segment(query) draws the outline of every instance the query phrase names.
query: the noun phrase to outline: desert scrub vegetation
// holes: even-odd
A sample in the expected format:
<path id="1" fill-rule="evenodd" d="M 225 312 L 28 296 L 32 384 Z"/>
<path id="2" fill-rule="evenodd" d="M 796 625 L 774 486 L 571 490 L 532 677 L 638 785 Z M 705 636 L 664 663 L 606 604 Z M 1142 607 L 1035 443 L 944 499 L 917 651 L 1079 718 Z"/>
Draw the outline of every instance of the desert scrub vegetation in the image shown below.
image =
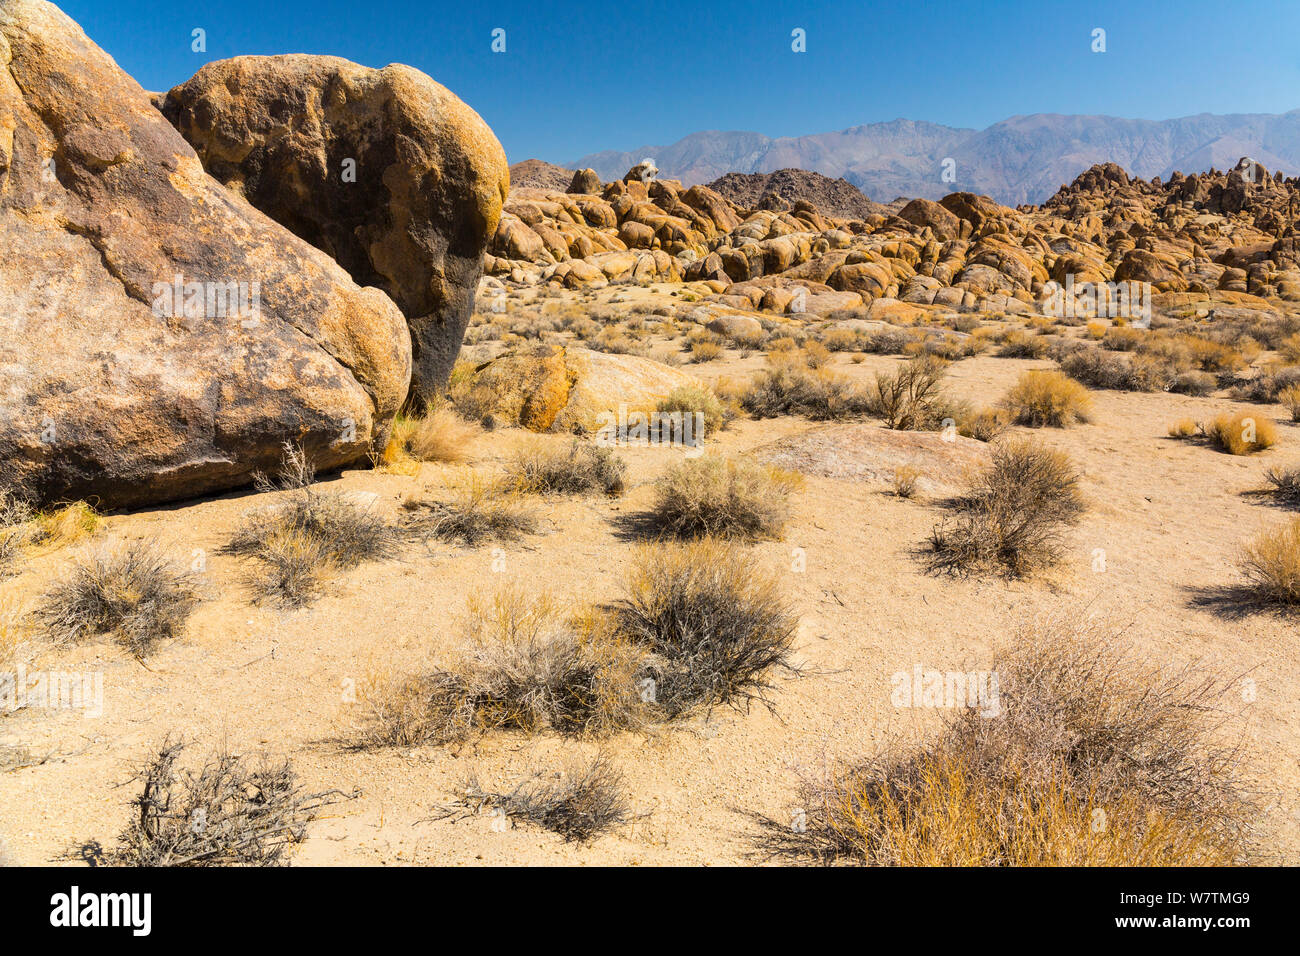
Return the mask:
<path id="1" fill-rule="evenodd" d="M 474 477 L 449 500 L 424 500 L 408 499 L 402 506 L 412 516 L 406 527 L 415 533 L 449 542 L 460 543 L 468 547 L 476 547 L 489 541 L 512 542 L 536 531 L 538 522 L 535 514 L 520 494 L 499 488 Z"/>
<path id="2" fill-rule="evenodd" d="M 991 466 L 973 479 L 965 492 L 955 500 L 955 514 L 934 527 L 930 541 L 930 571 L 957 573 L 995 570 L 1017 578 L 1054 564 L 1064 551 L 1063 533 L 1080 518 L 1086 508 L 1079 487 L 1080 475 L 1068 457 L 1029 439 L 1006 441 L 993 448 Z"/>
<path id="3" fill-rule="evenodd" d="M 877 374 L 869 402 L 871 413 L 880 418 L 888 428 L 914 431 L 939 429 L 945 420 L 955 420 L 966 412 L 958 405 L 948 400 L 943 391 L 943 380 L 948 362 L 933 356 L 923 355 L 906 362 L 895 371 Z"/>
<path id="4" fill-rule="evenodd" d="M 1218 416 L 1210 422 L 1199 424 L 1199 431 L 1213 447 L 1231 455 L 1245 455 L 1259 452 L 1273 446 L 1277 440 L 1276 426 L 1271 419 L 1230 413 Z"/>
<path id="5" fill-rule="evenodd" d="M 1239 567 L 1247 582 L 1249 591 L 1263 602 L 1295 607 L 1300 604 L 1300 518 L 1293 518 L 1285 524 L 1262 532 L 1244 545 L 1239 561 Z"/>
<path id="6" fill-rule="evenodd" d="M 1300 506 L 1300 466 L 1276 466 L 1266 469 L 1264 476 L 1271 487 L 1267 489 L 1279 503 L 1294 507 Z"/>
<path id="7" fill-rule="evenodd" d="M 463 462 L 470 456 L 475 442 L 483 432 L 478 423 L 465 420 L 450 407 L 440 406 L 430 410 L 422 416 L 398 418 L 394 423 L 392 436 L 382 456 L 385 463 L 400 459 L 404 455 L 421 462 Z"/>
<path id="8" fill-rule="evenodd" d="M 1195 666 L 1168 667 L 1140 662 L 1117 651 L 1123 634 L 1064 618 L 1025 628 L 994 662 L 999 716 L 991 720 L 972 707 L 955 710 L 935 736 L 914 745 L 891 745 L 861 764 L 840 766 L 819 780 L 804 780 L 798 797 L 806 815 L 806 833 L 774 837 L 780 847 L 821 860 L 904 866 L 1132 866 L 1221 865 L 1248 862 L 1257 849 L 1251 821 L 1259 814 L 1238 743 L 1228 731 L 1231 682 Z"/>
<path id="9" fill-rule="evenodd" d="M 35 510 L 29 502 L 7 490 L 0 489 L 0 578 L 8 576 L 18 556 L 34 534 L 32 523 L 36 514 Z"/>
<path id="10" fill-rule="evenodd" d="M 717 455 L 708 455 L 671 466 L 655 484 L 655 497 L 650 509 L 637 519 L 645 532 L 678 538 L 713 536 L 746 540 L 779 539 L 789 515 L 789 494 L 803 484 L 799 475 L 746 460 L 730 460 Z"/>
<path id="11" fill-rule="evenodd" d="M 306 840 L 307 826 L 323 807 L 343 797 L 338 792 L 306 794 L 289 762 L 263 756 L 254 760 L 219 750 L 196 767 L 183 770 L 176 767 L 186 743 L 168 736 L 133 779 L 140 784 L 140 793 L 133 801 L 131 818 L 115 845 L 106 852 L 94 847 L 103 864 L 114 866 L 153 867 L 272 866 L 288 865 L 290 849 Z"/>
<path id="12" fill-rule="evenodd" d="M 1039 370 L 1025 372 L 1002 401 L 1004 405 L 1011 413 L 1016 424 L 1032 427 L 1064 427 L 1079 422 L 1090 421 L 1093 402 L 1086 388 L 1061 372 L 1052 370 Z"/>
<path id="13" fill-rule="evenodd" d="M 79 557 L 57 583 L 41 597 L 34 612 L 35 619 L 58 643 L 77 643 L 93 636 L 110 636 L 138 658 L 144 658 L 163 642 L 178 637 L 190 615 L 201 599 L 197 575 L 166 557 L 153 542 L 140 541 L 101 549 Z"/>
<path id="14" fill-rule="evenodd" d="M 573 761 L 556 777 L 531 776 L 508 791 L 492 790 L 482 784 L 477 774 L 471 773 L 462 786 L 458 801 L 438 815 L 437 819 L 461 819 L 486 813 L 502 815 L 514 825 L 521 821 L 557 833 L 568 842 L 588 842 L 635 819 L 624 777 L 608 755 L 601 753 L 586 761 Z"/>
<path id="15" fill-rule="evenodd" d="M 641 663 L 640 677 L 653 679 L 654 703 L 671 719 L 699 706 L 723 705 L 746 711 L 755 700 L 771 708 L 772 673 L 779 669 L 795 670 L 790 661 L 799 623 L 778 580 L 762 570 L 732 543 L 706 538 L 695 542 L 643 545 L 634 559 L 621 599 L 611 606 L 614 633 L 650 655 Z"/>
<path id="16" fill-rule="evenodd" d="M 761 370 L 740 397 L 741 407 L 752 416 L 762 419 L 786 415 L 802 416 L 813 420 L 824 421 L 863 417 L 871 410 L 871 402 L 869 394 L 827 369 L 812 370 L 792 362 L 779 361 L 771 367 Z"/>
<path id="17" fill-rule="evenodd" d="M 735 416 L 735 406 L 724 402 L 711 388 L 695 385 L 684 385 L 676 388 L 657 404 L 656 411 L 662 416 L 681 415 L 683 419 L 696 414 L 702 415 L 703 431 L 694 435 L 695 440 L 701 439 L 726 428 Z M 673 419 L 666 423 L 661 416 L 661 427 L 674 428 Z M 667 434 L 658 436 L 659 440 L 668 440 L 673 436 Z"/>
<path id="18" fill-rule="evenodd" d="M 542 442 L 536 442 L 516 454 L 507 466 L 505 485 L 508 490 L 529 494 L 577 495 L 595 493 L 616 497 L 625 491 L 626 463 L 609 448 L 585 444 L 574 438 L 565 448 Z"/>
<path id="19" fill-rule="evenodd" d="M 532 733 L 548 729 L 564 735 L 599 735 L 642 726 L 648 714 L 637 682 L 644 652 L 612 634 L 604 615 L 584 613 L 567 618 L 547 595 L 529 597 L 519 588 L 505 588 L 489 599 L 471 598 L 462 630 L 462 645 L 446 665 L 417 674 L 369 678 L 357 695 L 366 715 L 357 737 L 358 747 L 461 743 L 486 732 L 508 729 Z"/>
<path id="20" fill-rule="evenodd" d="M 302 607 L 318 596 L 324 577 L 333 569 L 351 569 L 365 562 L 395 558 L 401 549 L 398 533 L 383 518 L 357 499 L 338 492 L 318 490 L 315 486 L 315 468 L 304 448 L 285 443 L 277 480 L 258 474 L 255 485 L 260 493 L 284 492 L 288 499 L 249 513 L 222 551 L 257 561 L 257 568 L 247 576 L 247 583 L 256 603 L 266 601 L 288 607 Z"/>

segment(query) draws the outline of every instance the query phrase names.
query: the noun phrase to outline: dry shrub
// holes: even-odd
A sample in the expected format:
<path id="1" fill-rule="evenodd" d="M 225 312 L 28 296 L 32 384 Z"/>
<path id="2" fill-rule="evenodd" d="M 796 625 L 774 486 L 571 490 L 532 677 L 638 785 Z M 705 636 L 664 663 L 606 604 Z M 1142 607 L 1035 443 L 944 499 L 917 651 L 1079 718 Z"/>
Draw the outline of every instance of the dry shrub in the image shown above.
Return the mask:
<path id="1" fill-rule="evenodd" d="M 1277 397 L 1279 402 L 1287 409 L 1293 422 L 1300 422 L 1300 385 L 1292 385 L 1280 390 Z"/>
<path id="2" fill-rule="evenodd" d="M 24 499 L 4 489 L 0 489 L 0 579 L 11 573 L 12 566 L 23 549 L 35 537 L 36 531 L 33 522 L 36 516 L 34 508 Z"/>
<path id="3" fill-rule="evenodd" d="M 447 809 L 439 818 L 460 818 L 493 811 L 502 813 L 513 822 L 520 820 L 558 833 L 568 842 L 587 842 L 634 819 L 624 777 L 606 754 L 599 754 L 589 761 L 572 763 L 556 777 L 545 779 L 534 776 L 508 791 L 495 791 L 485 788 L 473 773 L 462 787 L 463 794 L 455 806 Z"/>
<path id="4" fill-rule="evenodd" d="M 1064 427 L 1077 422 L 1088 422 L 1091 414 L 1092 400 L 1086 388 L 1061 372 L 1052 370 L 1037 370 L 1024 373 L 1002 402 L 1012 413 L 1017 424 L 1033 427 Z"/>
<path id="5" fill-rule="evenodd" d="M 920 356 L 905 363 L 895 372 L 877 374 L 871 405 L 873 414 L 883 419 L 887 428 L 909 430 L 931 430 L 937 428 L 945 418 L 955 418 L 952 404 L 946 401 L 941 387 L 947 363 L 932 356 Z"/>
<path id="6" fill-rule="evenodd" d="M 957 514 L 934 528 L 931 539 L 931 570 L 964 573 L 979 570 L 998 570 L 1018 578 L 1055 563 L 1063 552 L 1062 534 L 1086 510 L 1079 488 L 1080 475 L 1068 457 L 1030 440 L 1009 441 L 994 448 L 990 468 L 972 480 L 969 488 L 956 502 Z"/>
<path id="7" fill-rule="evenodd" d="M 831 356 L 830 350 L 823 344 L 815 340 L 809 340 L 804 345 L 802 358 L 805 365 L 812 369 L 821 369 L 829 363 Z"/>
<path id="8" fill-rule="evenodd" d="M 263 757 L 255 761 L 220 750 L 195 770 L 181 771 L 175 767 L 185 743 L 167 737 L 145 767 L 133 778 L 141 783 L 141 794 L 133 801 L 134 816 L 105 860 L 108 865 L 149 867 L 268 866 L 288 865 L 288 850 L 306 839 L 307 825 L 323 807 L 338 800 L 339 793 L 304 794 L 290 763 Z"/>
<path id="9" fill-rule="evenodd" d="M 394 426 L 394 440 L 399 441 L 408 453 L 416 460 L 434 462 L 462 462 L 468 458 L 475 442 L 483 433 L 478 423 L 466 421 L 451 408 L 443 406 L 432 410 L 425 417 L 402 419 Z"/>
<path id="10" fill-rule="evenodd" d="M 291 607 L 303 606 L 318 593 L 320 583 L 332 567 L 349 569 L 365 562 L 393 558 L 400 552 L 397 533 L 378 513 L 339 492 L 320 492 L 314 486 L 315 468 L 303 448 L 285 443 L 277 483 L 259 475 L 256 486 L 261 493 L 289 492 L 289 500 L 252 513 L 245 519 L 223 551 L 257 560 L 260 567 L 247 579 L 257 601 L 267 600 Z"/>
<path id="11" fill-rule="evenodd" d="M 537 531 L 537 517 L 517 493 L 505 492 L 494 488 L 475 478 L 451 501 L 406 501 L 403 508 L 418 513 L 410 529 L 444 541 L 459 542 L 471 548 L 488 541 L 510 542 Z"/>
<path id="12" fill-rule="evenodd" d="M 789 363 L 781 362 L 761 371 L 740 398 L 742 408 L 757 418 L 767 418 L 785 415 L 799 415 L 815 420 L 835 420 L 865 416 L 871 409 L 870 396 L 843 378 L 825 369 L 814 371 Z"/>
<path id="13" fill-rule="evenodd" d="M 799 796 L 806 808 L 807 832 L 782 842 L 826 861 L 847 860 L 876 865 L 996 866 L 1091 865 L 1222 865 L 1248 861 L 1255 848 L 1251 822 L 1258 812 L 1242 771 L 1240 749 L 1222 739 L 1230 683 L 1191 665 L 1171 669 L 1141 662 L 1117 652 L 1120 636 L 1064 619 L 1029 629 L 995 662 L 999 715 L 987 718 L 974 708 L 957 711 L 934 739 L 911 748 L 889 749 L 865 763 L 834 771 L 826 782 L 805 783 Z"/>
<path id="14" fill-rule="evenodd" d="M 799 624 L 777 579 L 761 570 L 736 546 L 707 537 L 694 543 L 645 545 L 635 557 L 625 588 L 625 596 L 612 607 L 615 632 L 651 654 L 641 669 L 654 680 L 654 701 L 671 718 L 698 706 L 725 705 L 746 710 L 756 700 L 770 707 L 771 674 L 778 666 L 793 670 L 790 659 Z"/>
<path id="15" fill-rule="evenodd" d="M 1293 518 L 1285 525 L 1264 531 L 1244 546 L 1239 565 L 1253 592 L 1264 601 L 1292 606 L 1300 605 L 1300 518 Z"/>
<path id="16" fill-rule="evenodd" d="M 1271 491 L 1278 500 L 1292 506 L 1300 505 L 1300 466 L 1290 466 L 1286 467 L 1271 467 L 1265 471 L 1265 478 L 1272 486 Z"/>
<path id="17" fill-rule="evenodd" d="M 978 410 L 972 409 L 956 419 L 957 434 L 984 442 L 991 442 L 1003 434 L 1012 424 L 1011 414 L 1004 408 L 986 408 Z"/>
<path id="18" fill-rule="evenodd" d="M 691 361 L 695 363 L 706 363 L 717 359 L 722 356 L 724 349 L 723 344 L 707 340 L 696 340 L 690 344 Z"/>
<path id="19" fill-rule="evenodd" d="M 1167 388 L 1179 371 L 1158 358 L 1140 355 L 1129 358 L 1097 348 L 1084 346 L 1076 349 L 1060 358 L 1061 371 L 1089 388 L 1131 391 L 1160 391 Z"/>
<path id="20" fill-rule="evenodd" d="M 1046 354 L 1049 344 L 1042 336 L 1031 335 L 1025 331 L 1017 329 L 1007 331 L 1001 338 L 1000 347 L 996 353 L 997 357 L 1036 359 Z"/>
<path id="21" fill-rule="evenodd" d="M 140 541 L 86 555 L 76 561 L 64 577 L 42 596 L 35 612 L 36 619 L 59 642 L 75 643 L 94 635 L 110 635 L 139 659 L 147 655 L 161 642 L 177 637 L 200 599 L 197 575 L 166 558 L 153 542 Z"/>
<path id="22" fill-rule="evenodd" d="M 506 487 L 520 493 L 577 495 L 589 493 L 600 493 L 609 496 L 620 496 L 625 488 L 626 463 L 609 448 L 587 445 L 575 439 L 564 449 L 549 444 L 536 443 L 516 455 L 507 467 Z"/>
<path id="23" fill-rule="evenodd" d="M 735 410 L 734 406 L 724 403 L 716 393 L 706 386 L 692 385 L 678 386 L 658 403 L 656 410 L 662 415 L 672 415 L 679 413 L 684 416 L 694 415 L 698 413 L 703 415 L 703 432 L 694 434 L 698 440 L 725 428 L 734 416 Z M 660 436 L 661 440 L 665 440 L 671 436 Z"/>
<path id="24" fill-rule="evenodd" d="M 917 483 L 922 474 L 921 470 L 915 466 L 905 465 L 895 469 L 892 482 L 894 494 L 902 498 L 912 498 L 915 494 L 917 487 Z"/>
<path id="25" fill-rule="evenodd" d="M 1193 437 L 1197 432 L 1197 428 L 1196 423 L 1191 419 L 1185 418 L 1179 420 L 1170 426 L 1168 430 L 1169 437 L 1180 439 L 1187 439 Z"/>
<path id="26" fill-rule="evenodd" d="M 1237 413 L 1220 415 L 1210 422 L 1201 424 L 1200 428 L 1205 437 L 1218 449 L 1232 455 L 1244 455 L 1260 452 L 1274 445 L 1277 439 L 1276 425 L 1270 419 Z"/>
<path id="27" fill-rule="evenodd" d="M 706 535 L 751 540 L 778 539 L 789 514 L 788 495 L 802 483 L 797 475 L 747 460 L 733 461 L 711 455 L 673 465 L 655 484 L 655 502 L 642 520 L 649 531 L 678 538 L 692 538 Z"/>
<path id="28" fill-rule="evenodd" d="M 554 603 L 545 597 L 530 599 L 519 589 L 504 589 L 489 602 L 471 599 L 464 631 L 464 646 L 447 667 L 420 674 L 367 682 L 359 695 L 369 717 L 358 742 L 363 746 L 406 746 L 460 742 L 493 730 L 514 729 L 534 733 L 548 728 L 562 734 L 602 734 L 641 726 L 647 712 L 636 681 L 644 653 L 610 633 L 604 618 L 596 614 L 565 621 Z"/>
<path id="29" fill-rule="evenodd" d="M 1188 370 L 1176 374 L 1168 387 L 1171 392 L 1195 396 L 1202 396 L 1210 394 L 1218 387 L 1218 381 L 1215 375 L 1205 371 L 1197 370 Z"/>

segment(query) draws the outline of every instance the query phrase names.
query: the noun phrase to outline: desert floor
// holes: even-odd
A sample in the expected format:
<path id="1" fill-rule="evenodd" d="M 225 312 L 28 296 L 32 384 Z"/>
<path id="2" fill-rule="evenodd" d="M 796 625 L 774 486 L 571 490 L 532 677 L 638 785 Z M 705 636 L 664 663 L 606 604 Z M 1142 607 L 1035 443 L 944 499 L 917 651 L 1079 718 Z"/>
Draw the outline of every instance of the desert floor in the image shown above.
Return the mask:
<path id="1" fill-rule="evenodd" d="M 652 481 L 683 453 L 673 448 L 626 448 L 631 490 L 621 499 L 544 499 L 543 532 L 506 548 L 496 570 L 492 548 L 411 548 L 401 560 L 372 564 L 333 577 L 328 594 L 308 610 L 284 612 L 250 603 L 241 560 L 218 553 L 245 512 L 269 496 L 241 493 L 106 518 L 99 542 L 154 538 L 180 558 L 204 550 L 206 596 L 182 637 L 140 664 L 113 643 L 37 649 L 37 667 L 104 673 L 104 713 L 100 718 L 31 709 L 0 717 L 0 749 L 23 766 L 0 771 L 0 835 L 9 858 L 20 865 L 74 860 L 87 840 L 111 844 L 128 819 L 133 775 L 167 732 L 192 740 L 195 758 L 223 743 L 236 752 L 289 755 L 308 790 L 360 791 L 328 809 L 293 855 L 293 864 L 740 864 L 760 862 L 755 814 L 789 819 L 799 774 L 933 729 L 939 713 L 892 707 L 890 676 L 918 665 L 941 670 L 987 670 L 992 650 L 1037 616 L 1082 610 L 1115 622 L 1133 656 L 1175 663 L 1198 658 L 1222 673 L 1252 679 L 1257 693 L 1238 708 L 1252 767 L 1269 790 L 1261 829 L 1282 863 L 1300 864 L 1300 667 L 1294 619 L 1268 612 L 1231 614 L 1201 600 L 1206 591 L 1238 583 L 1235 555 L 1244 540 L 1288 515 L 1258 496 L 1265 465 L 1300 461 L 1300 430 L 1275 406 L 1241 405 L 1225 398 L 1095 391 L 1092 423 L 1034 433 L 1079 462 L 1090 507 L 1057 571 L 1028 581 L 927 576 L 918 551 L 945 510 L 936 494 L 897 498 L 886 484 L 810 477 L 795 502 L 784 540 L 748 545 L 761 563 L 779 573 L 800 616 L 802 676 L 779 678 L 774 712 L 717 710 L 647 732 L 594 742 L 498 733 L 463 747 L 357 751 L 348 746 L 360 715 L 346 688 L 370 674 L 433 664 L 454 645 L 467 598 L 513 582 L 574 605 L 615 599 L 633 548 L 615 521 L 649 502 Z M 642 819 L 584 846 L 526 825 L 497 832 L 486 818 L 431 820 L 472 770 L 493 786 L 559 770 L 574 756 L 603 748 L 616 758 Z M 408 495 L 444 493 L 474 473 L 492 474 L 520 442 L 537 439 L 516 429 L 498 429 L 483 436 L 468 464 L 424 464 L 416 476 L 355 470 L 322 479 L 331 487 L 378 495 L 377 507 L 395 513 Z M 1281 437 L 1274 449 L 1237 458 L 1165 436 L 1170 423 L 1233 409 L 1275 417 Z M 948 376 L 952 395 L 994 403 L 1024 370 L 1053 363 L 984 356 L 955 362 Z M 2 587 L 10 607 L 29 607 L 76 554 L 66 548 L 32 554 Z M 738 457 L 785 436 L 826 426 L 800 419 L 736 420 L 709 448 Z M 705 379 L 740 378 L 762 366 L 763 356 L 728 351 L 721 361 L 683 367 Z M 900 360 L 873 355 L 858 364 L 836 352 L 833 368 L 860 382 Z M 1093 570 L 1097 548 L 1105 551 L 1105 570 Z M 803 549 L 807 566 L 797 572 L 795 549 Z"/>

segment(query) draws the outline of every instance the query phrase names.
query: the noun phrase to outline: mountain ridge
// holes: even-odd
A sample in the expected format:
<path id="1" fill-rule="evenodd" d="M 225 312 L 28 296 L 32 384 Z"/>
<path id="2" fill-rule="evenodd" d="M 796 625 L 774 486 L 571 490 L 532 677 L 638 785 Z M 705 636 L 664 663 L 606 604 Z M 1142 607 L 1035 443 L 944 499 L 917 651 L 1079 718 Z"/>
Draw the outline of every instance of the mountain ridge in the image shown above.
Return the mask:
<path id="1" fill-rule="evenodd" d="M 937 199 L 951 192 L 964 190 L 986 195 L 1006 205 L 1039 204 L 1092 165 L 1113 162 L 1144 178 L 1230 166 L 1243 155 L 1290 175 L 1300 174 L 1300 109 L 1281 113 L 1197 114 L 1165 120 L 1130 119 L 1099 114 L 1020 113 L 978 130 L 902 118 L 798 137 L 771 137 L 752 131 L 703 129 L 664 146 L 643 146 L 631 151 L 604 150 L 564 164 L 567 169 L 593 168 L 603 180 L 617 179 L 642 159 L 652 158 L 663 177 L 681 179 L 685 185 L 708 183 L 728 173 L 768 173 L 791 167 L 847 180 L 873 200 L 885 203 L 897 197 Z M 951 169 L 951 179 L 944 180 L 945 169 Z"/>

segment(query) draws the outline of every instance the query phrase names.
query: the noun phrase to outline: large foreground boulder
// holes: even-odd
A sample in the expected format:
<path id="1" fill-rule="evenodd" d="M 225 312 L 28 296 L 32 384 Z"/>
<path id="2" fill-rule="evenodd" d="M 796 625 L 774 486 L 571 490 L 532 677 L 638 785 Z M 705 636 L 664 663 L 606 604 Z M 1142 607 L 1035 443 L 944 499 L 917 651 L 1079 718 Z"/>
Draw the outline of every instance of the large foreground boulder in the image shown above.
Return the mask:
<path id="1" fill-rule="evenodd" d="M 301 441 L 324 469 L 353 462 L 384 441 L 410 385 L 410 338 L 402 313 L 380 289 L 358 287 L 334 261 L 226 190 L 204 172 L 193 150 L 151 105 L 150 97 L 54 5 L 38 0 L 0 0 L 0 329 L 0 484 L 39 499 L 91 498 L 110 506 L 131 506 L 191 496 L 245 484 L 254 470 L 274 467 L 284 441 Z"/>
<path id="2" fill-rule="evenodd" d="M 360 283 L 385 290 L 409 318 L 414 356 L 413 392 L 418 400 L 427 401 L 444 385 L 460 348 L 472 307 L 487 240 L 494 234 L 509 187 L 508 168 L 502 146 L 482 119 L 448 90 L 414 68 L 393 64 L 377 71 L 328 55 L 245 56 L 209 64 L 166 96 L 162 110 L 194 147 L 207 172 L 297 235 L 330 254 Z"/>

